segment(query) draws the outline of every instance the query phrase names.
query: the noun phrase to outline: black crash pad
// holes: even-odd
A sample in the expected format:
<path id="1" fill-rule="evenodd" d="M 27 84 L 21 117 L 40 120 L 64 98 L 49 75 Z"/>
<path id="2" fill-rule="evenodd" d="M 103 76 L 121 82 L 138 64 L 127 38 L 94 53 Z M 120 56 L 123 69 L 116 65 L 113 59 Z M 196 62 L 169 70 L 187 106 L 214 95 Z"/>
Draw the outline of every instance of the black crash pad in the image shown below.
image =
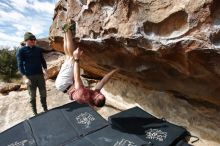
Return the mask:
<path id="1" fill-rule="evenodd" d="M 97 146 L 93 144 L 88 140 L 84 137 L 83 137 L 77 140 L 72 140 L 68 142 L 67 142 L 61 146 Z"/>
<path id="2" fill-rule="evenodd" d="M 34 137 L 33 137 L 31 129 L 28 123 L 29 122 L 23 121 L 25 122 L 20 123 L 1 133 L 0 134 L 0 145 L 3 146 L 37 146 L 35 142 Z"/>
<path id="3" fill-rule="evenodd" d="M 26 120 L 7 130 L 1 133 L 0 134 L 0 145 L 3 146 L 70 146 L 184 146 L 188 144 L 183 141 L 179 141 L 186 135 L 187 131 L 183 128 L 178 126 L 157 118 L 137 107 L 129 109 L 109 117 L 109 123 L 103 118 L 93 109 L 87 105 L 86 105 L 73 102 L 57 108 L 55 108 L 39 115 Z"/>
<path id="4" fill-rule="evenodd" d="M 87 135 L 81 139 L 74 141 L 70 142 L 63 146 L 149 146 L 151 145 L 147 145 L 145 141 L 132 134 L 127 133 L 120 131 L 116 128 L 110 125 L 106 127 L 88 135 Z"/>
<path id="5" fill-rule="evenodd" d="M 182 127 L 173 124 L 166 121 L 162 119 L 159 119 L 148 113 L 138 107 L 134 107 L 134 108 L 129 109 L 114 115 L 110 116 L 108 120 L 113 125 L 117 127 L 121 130 L 127 133 L 135 134 L 136 135 L 147 142 L 147 143 L 152 145 L 155 146 L 170 146 L 175 145 L 188 134 L 187 130 Z"/>
<path id="6" fill-rule="evenodd" d="M 90 107 L 84 104 L 79 104 L 75 102 L 68 104 L 52 110 L 44 114 L 29 119 L 29 122 L 32 128 L 34 137 L 36 138 L 36 141 L 38 145 L 47 146 L 53 146 L 64 143 L 69 140 L 73 140 L 78 139 L 82 136 L 86 135 L 95 131 L 108 125 L 107 121 L 103 118 L 94 110 Z"/>
<path id="7" fill-rule="evenodd" d="M 93 109 L 87 105 L 81 104 L 74 102 L 57 108 L 53 109 L 34 117 L 27 120 L 5 131 L 0 134 L 0 145 L 7 146 L 11 144 L 19 143 L 24 143 L 24 146 L 36 146 L 34 145 L 41 146 L 59 146 L 71 140 L 75 140 L 87 135 L 107 126 L 108 122 L 103 118 Z M 26 143 L 33 143 L 31 145 Z"/>

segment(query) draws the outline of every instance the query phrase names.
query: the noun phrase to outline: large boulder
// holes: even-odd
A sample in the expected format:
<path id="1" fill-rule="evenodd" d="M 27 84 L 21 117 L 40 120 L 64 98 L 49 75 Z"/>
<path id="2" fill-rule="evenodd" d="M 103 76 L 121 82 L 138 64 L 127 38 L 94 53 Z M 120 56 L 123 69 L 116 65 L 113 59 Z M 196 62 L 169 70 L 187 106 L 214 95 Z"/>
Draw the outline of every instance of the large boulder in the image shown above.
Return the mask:
<path id="1" fill-rule="evenodd" d="M 121 69 L 120 78 L 125 78 L 141 84 L 147 88 L 176 93 L 200 100 L 204 100 L 215 104 L 220 105 L 220 56 L 219 52 L 220 34 L 220 2 L 217 0 L 196 0 L 192 1 L 184 0 L 180 1 L 176 0 L 151 0 L 147 1 L 141 0 L 121 0 L 117 1 L 113 0 L 91 0 L 87 1 L 81 0 L 69 0 L 69 6 L 65 0 L 61 0 L 56 5 L 53 22 L 50 31 L 50 36 L 51 46 L 58 51 L 63 51 L 63 35 L 61 29 L 67 15 L 77 22 L 77 32 L 75 40 L 84 51 L 83 59 L 81 64 L 84 69 L 95 74 L 102 75 L 111 69 L 116 67 Z"/>

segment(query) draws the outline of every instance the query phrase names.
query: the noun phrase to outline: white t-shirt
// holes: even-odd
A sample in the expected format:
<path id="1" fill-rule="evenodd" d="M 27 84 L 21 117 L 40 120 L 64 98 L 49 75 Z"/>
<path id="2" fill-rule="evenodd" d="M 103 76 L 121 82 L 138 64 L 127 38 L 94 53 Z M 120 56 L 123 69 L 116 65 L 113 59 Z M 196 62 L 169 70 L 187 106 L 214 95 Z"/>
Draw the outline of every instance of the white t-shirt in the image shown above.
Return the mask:
<path id="1" fill-rule="evenodd" d="M 73 76 L 74 76 L 73 72 L 74 64 L 72 60 L 65 60 L 65 62 L 63 63 L 59 73 L 56 79 L 55 84 L 56 88 L 61 91 L 65 91 L 63 90 L 67 89 L 67 87 L 73 84 Z"/>

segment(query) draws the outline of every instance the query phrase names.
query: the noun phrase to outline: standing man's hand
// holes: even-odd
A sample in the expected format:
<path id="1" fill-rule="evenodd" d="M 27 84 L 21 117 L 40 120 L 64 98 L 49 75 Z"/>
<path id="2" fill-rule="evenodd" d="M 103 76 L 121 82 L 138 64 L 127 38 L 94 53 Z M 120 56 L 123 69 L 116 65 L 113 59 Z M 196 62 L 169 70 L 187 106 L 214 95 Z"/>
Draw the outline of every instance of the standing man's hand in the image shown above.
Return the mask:
<path id="1" fill-rule="evenodd" d="M 73 53 L 74 59 L 80 59 L 81 54 L 82 56 L 83 51 L 81 50 L 79 49 L 81 48 L 77 48 L 76 51 L 75 49 Z"/>
<path id="2" fill-rule="evenodd" d="M 23 76 L 23 82 L 27 85 L 31 85 L 31 80 L 29 79 L 25 76 Z"/>
<path id="3" fill-rule="evenodd" d="M 48 72 L 45 68 L 43 71 L 44 75 L 44 79 L 47 80 L 48 78 Z"/>

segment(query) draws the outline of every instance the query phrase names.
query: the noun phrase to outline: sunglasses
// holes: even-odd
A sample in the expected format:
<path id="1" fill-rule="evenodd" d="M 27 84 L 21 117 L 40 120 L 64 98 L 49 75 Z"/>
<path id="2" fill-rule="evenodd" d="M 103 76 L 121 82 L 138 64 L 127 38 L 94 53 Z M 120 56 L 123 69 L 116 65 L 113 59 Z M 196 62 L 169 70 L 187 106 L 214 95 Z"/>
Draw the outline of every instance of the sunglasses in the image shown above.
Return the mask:
<path id="1" fill-rule="evenodd" d="M 36 41 L 36 39 L 28 39 L 31 41 Z"/>

